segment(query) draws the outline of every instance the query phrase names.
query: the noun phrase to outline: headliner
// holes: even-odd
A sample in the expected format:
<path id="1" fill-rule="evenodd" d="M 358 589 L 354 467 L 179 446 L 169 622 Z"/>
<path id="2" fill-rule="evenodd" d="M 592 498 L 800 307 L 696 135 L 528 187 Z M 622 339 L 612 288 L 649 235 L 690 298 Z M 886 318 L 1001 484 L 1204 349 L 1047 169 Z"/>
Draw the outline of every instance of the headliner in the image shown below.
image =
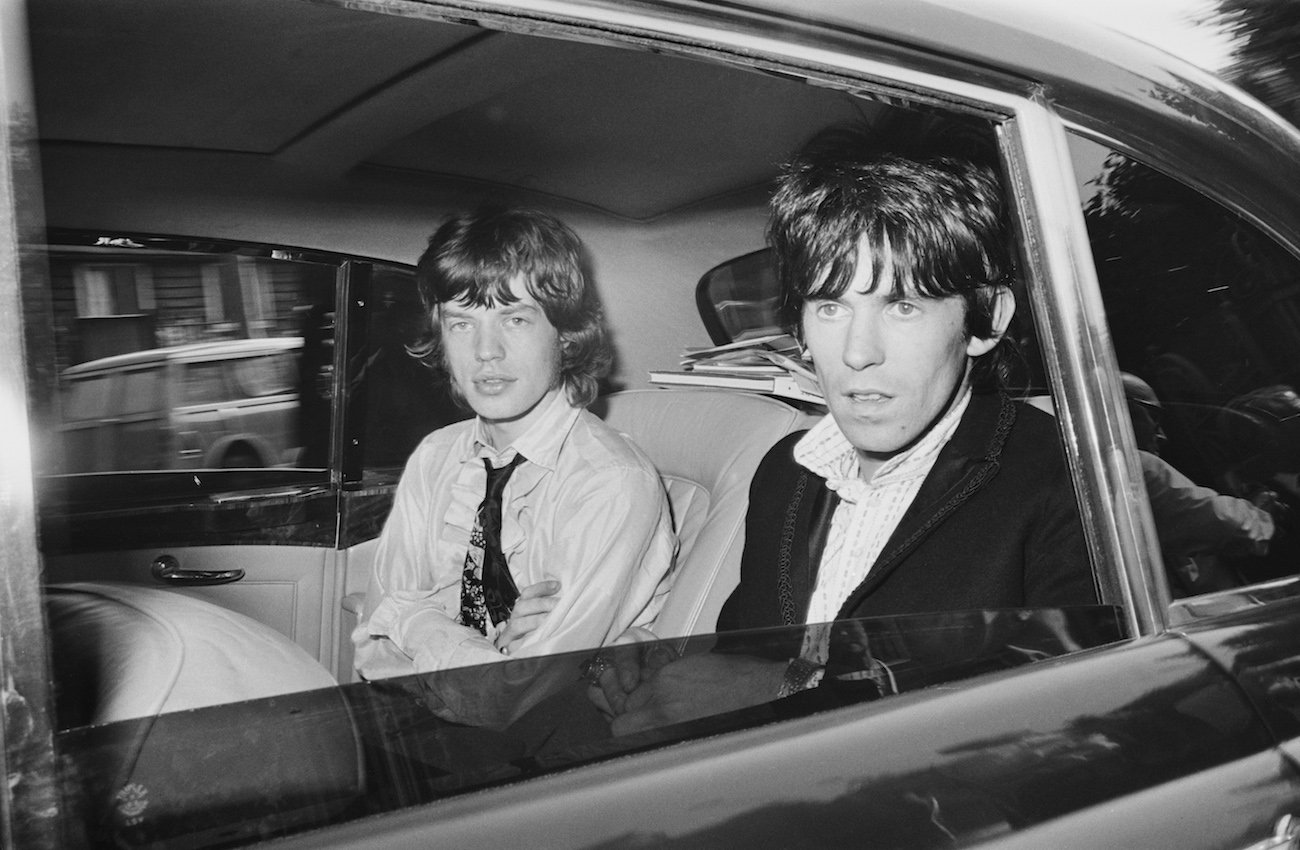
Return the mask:
<path id="1" fill-rule="evenodd" d="M 41 142 L 239 154 L 265 158 L 321 176 L 339 176 L 360 168 L 388 168 L 415 178 L 458 178 L 563 198 L 632 219 L 650 219 L 681 208 L 768 184 L 779 161 L 802 142 L 813 127 L 871 115 L 868 101 L 783 78 L 642 51 L 509 34 L 473 27 L 283 0 L 43 0 L 30 6 L 34 77 Z"/>

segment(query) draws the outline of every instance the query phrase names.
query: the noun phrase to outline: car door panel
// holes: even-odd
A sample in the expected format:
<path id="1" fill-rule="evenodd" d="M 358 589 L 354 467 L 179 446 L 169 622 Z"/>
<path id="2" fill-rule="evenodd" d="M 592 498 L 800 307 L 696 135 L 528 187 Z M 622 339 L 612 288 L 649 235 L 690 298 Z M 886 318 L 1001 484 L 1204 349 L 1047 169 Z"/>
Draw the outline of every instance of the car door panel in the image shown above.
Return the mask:
<path id="1" fill-rule="evenodd" d="M 154 562 L 161 556 L 172 556 L 182 570 L 219 572 L 243 571 L 242 577 L 229 583 L 206 586 L 173 585 L 169 589 L 217 604 L 248 616 L 284 634 L 324 664 L 332 668 L 334 653 L 334 577 L 336 553 L 333 549 L 300 546 L 234 545 L 230 546 L 162 546 L 114 551 L 100 551 L 52 556 L 46 559 L 46 582 L 52 584 L 89 581 L 121 582 L 167 587 L 152 575 Z"/>
<path id="2" fill-rule="evenodd" d="M 1077 846 L 1179 850 L 1196 847 L 1217 847 L 1234 850 L 1264 850 L 1288 845 L 1261 843 L 1273 836 L 1281 819 L 1297 812 L 1297 778 L 1293 765 L 1274 751 L 1267 751 L 1107 802 L 1007 837 L 993 844 L 1001 850 L 1036 850 Z"/>
<path id="3" fill-rule="evenodd" d="M 1230 671 L 1259 712 L 1284 751 L 1295 763 L 1300 763 L 1300 654 L 1297 650 L 1297 635 L 1300 631 L 1300 598 L 1283 598 L 1229 615 L 1202 621 L 1187 628 L 1185 636 L 1224 669 Z"/>

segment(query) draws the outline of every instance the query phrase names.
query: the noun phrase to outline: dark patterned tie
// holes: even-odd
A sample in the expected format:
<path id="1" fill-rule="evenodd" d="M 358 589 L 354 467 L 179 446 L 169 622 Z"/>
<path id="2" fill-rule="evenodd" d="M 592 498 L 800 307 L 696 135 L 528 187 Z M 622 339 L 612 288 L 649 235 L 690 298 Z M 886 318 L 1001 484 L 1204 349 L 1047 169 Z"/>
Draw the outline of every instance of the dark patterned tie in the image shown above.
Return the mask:
<path id="1" fill-rule="evenodd" d="M 489 460 L 484 459 L 487 478 L 484 501 L 480 504 L 465 561 L 461 589 L 461 622 L 486 634 L 488 617 L 494 625 L 508 619 L 519 593 L 501 548 L 502 496 L 506 483 L 514 469 L 526 459 L 517 453 L 511 463 L 499 468 L 493 468 Z"/>

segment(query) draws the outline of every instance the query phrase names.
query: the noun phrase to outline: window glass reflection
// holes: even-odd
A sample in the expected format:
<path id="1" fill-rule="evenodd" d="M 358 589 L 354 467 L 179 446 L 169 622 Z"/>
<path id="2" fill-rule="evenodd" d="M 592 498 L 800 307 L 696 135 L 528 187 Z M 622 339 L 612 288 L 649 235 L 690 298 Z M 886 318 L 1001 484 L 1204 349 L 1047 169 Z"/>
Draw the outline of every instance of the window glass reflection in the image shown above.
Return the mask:
<path id="1" fill-rule="evenodd" d="M 468 417 L 468 410 L 454 402 L 446 380 L 410 354 L 408 349 L 427 333 L 427 320 L 412 271 L 377 265 L 354 277 L 353 285 L 365 307 L 356 325 L 361 340 L 351 365 L 350 386 L 350 407 L 360 431 L 365 482 L 375 484 L 394 483 L 409 456 L 421 439 L 436 429 Z"/>
<path id="2" fill-rule="evenodd" d="M 1084 203 L 1084 212 L 1150 501 L 1171 586 L 1176 597 L 1201 594 L 1297 573 L 1296 505 L 1300 503 L 1300 395 L 1300 261 L 1242 219 L 1203 196 L 1137 162 L 1076 136 L 1070 142 Z"/>
<path id="3" fill-rule="evenodd" d="M 329 459 L 323 451 L 307 452 L 310 434 L 322 450 L 328 446 L 329 407 L 307 409 L 299 402 L 305 379 L 314 393 L 321 375 L 300 376 L 304 337 L 318 342 L 329 379 L 331 320 L 313 328 L 306 325 L 332 315 L 337 266 L 231 253 L 156 249 L 136 240 L 114 240 L 114 247 L 58 247 L 50 250 L 57 424 L 54 450 L 37 453 L 57 465 L 42 474 L 252 467 L 324 468 Z M 207 408 L 204 416 L 185 408 Z"/>
<path id="4" fill-rule="evenodd" d="M 94 706 L 82 700 L 57 739 L 66 764 L 77 764 L 76 774 L 65 777 L 76 816 L 91 844 L 110 846 L 210 846 L 262 839 L 524 780 L 601 760 L 952 682 L 1116 641 L 1121 635 L 1117 608 L 1091 606 L 1071 609 L 963 612 L 843 621 L 827 626 L 780 628 L 611 647 L 598 651 L 652 671 L 708 656 L 780 660 L 809 639 L 828 640 L 832 663 L 821 686 L 789 698 L 736 710 L 705 711 L 693 720 L 621 734 L 595 704 L 585 677 L 596 649 L 318 690 L 96 725 Z M 901 798 L 919 788 L 944 795 L 944 806 L 970 806 L 971 818 L 949 819 L 968 838 L 1055 816 L 1052 808 L 1035 801 L 1032 785 L 987 787 L 987 782 L 936 782 L 934 772 L 939 761 L 958 778 L 985 764 L 1023 759 L 1028 770 L 1044 762 L 999 736 L 972 748 L 933 754 L 913 740 L 909 749 L 920 754 L 915 773 L 874 772 L 875 786 Z M 1120 699 L 1115 688 L 1089 688 L 1099 713 L 1088 718 L 1098 728 L 1042 727 L 1036 741 L 1062 755 L 1049 764 L 1085 774 L 1124 772 L 1127 759 L 1148 757 L 1105 738 L 1107 705 Z M 55 666 L 76 667 L 73 635 L 55 631 Z M 1148 760 L 1128 784 L 1141 784 L 1151 773 L 1185 768 L 1167 756 Z M 1038 716 L 1076 717 L 1085 708 L 1063 698 Z M 201 784 L 182 780 L 198 761 L 215 767 Z M 997 682 L 989 692 L 1011 698 L 1017 692 Z M 1120 793 L 1121 785 L 1108 780 L 1097 793 Z M 1164 710 L 1162 700 L 1146 700 L 1146 711 Z"/>

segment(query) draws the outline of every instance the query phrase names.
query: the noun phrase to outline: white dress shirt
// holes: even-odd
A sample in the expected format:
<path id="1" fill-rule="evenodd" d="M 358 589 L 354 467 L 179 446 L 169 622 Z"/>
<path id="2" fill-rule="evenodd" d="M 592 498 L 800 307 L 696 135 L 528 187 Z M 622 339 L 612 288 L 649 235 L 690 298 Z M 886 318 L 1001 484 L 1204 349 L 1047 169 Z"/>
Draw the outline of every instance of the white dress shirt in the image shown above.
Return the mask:
<path id="1" fill-rule="evenodd" d="M 846 599 L 865 578 L 916 495 L 942 449 L 953 435 L 970 400 L 969 388 L 960 399 L 916 444 L 880 465 L 868 482 L 861 477 L 858 454 L 830 415 L 825 417 L 795 444 L 794 459 L 805 468 L 825 479 L 828 487 L 839 496 L 809 604 L 807 624 L 834 621 Z"/>
<path id="2" fill-rule="evenodd" d="M 427 436 L 410 457 L 397 489 L 393 508 L 381 535 L 367 595 L 366 614 L 353 633 L 356 668 L 368 679 L 430 671 L 503 660 L 491 638 L 459 622 L 461 577 L 469 540 L 486 481 L 483 457 L 497 467 L 521 453 L 526 459 L 508 480 L 503 497 L 501 543 L 518 589 L 550 578 L 560 581 L 557 605 L 538 628 L 511 646 L 511 656 L 533 656 L 601 646 L 630 628 L 649 625 L 666 598 L 676 548 L 667 499 L 657 471 L 641 450 L 588 411 L 570 406 L 565 393 L 558 393 L 536 424 L 512 445 L 494 452 L 477 419 L 450 425 Z"/>

